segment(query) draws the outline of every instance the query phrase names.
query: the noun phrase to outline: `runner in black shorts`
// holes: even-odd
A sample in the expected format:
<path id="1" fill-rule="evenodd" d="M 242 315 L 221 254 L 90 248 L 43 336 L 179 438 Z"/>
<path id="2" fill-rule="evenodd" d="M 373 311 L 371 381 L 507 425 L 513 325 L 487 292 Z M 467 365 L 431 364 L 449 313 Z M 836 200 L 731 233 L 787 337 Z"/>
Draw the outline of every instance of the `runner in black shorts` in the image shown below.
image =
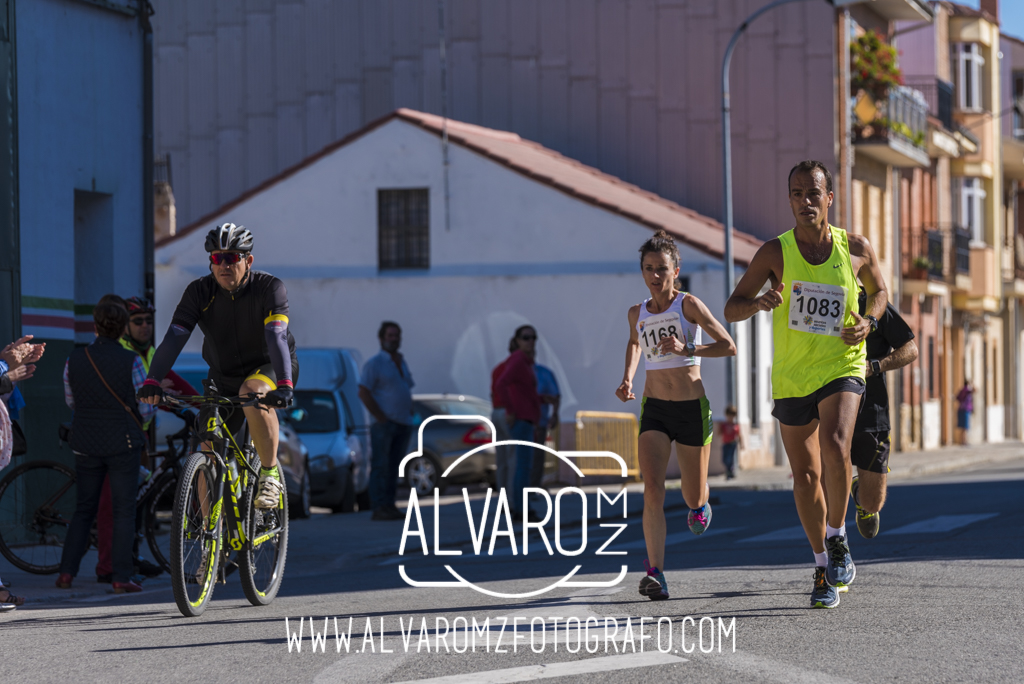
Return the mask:
<path id="1" fill-rule="evenodd" d="M 689 508 L 688 525 L 693 534 L 703 534 L 712 520 L 707 475 L 713 422 L 700 371 L 701 358 L 736 355 L 735 345 L 728 332 L 699 299 L 673 287 L 679 272 L 679 254 L 673 239 L 664 231 L 660 231 L 641 246 L 641 270 L 652 297 L 628 309 L 630 335 L 626 353 L 624 377 L 615 394 L 623 402 L 634 399 L 632 381 L 642 355 L 647 370 L 643 395 L 638 443 L 639 463 L 644 482 L 643 528 L 648 555 L 645 575 L 638 586 L 640 594 L 653 600 L 670 598 L 664 573 L 666 526 L 664 511 L 666 470 L 674 441 L 681 474 L 681 489 L 684 500 Z M 712 338 L 711 344 L 702 343 L 703 333 Z"/>
<path id="2" fill-rule="evenodd" d="M 851 461 L 858 471 L 852 482 L 851 492 L 857 509 L 857 527 L 863 537 L 872 539 L 879 531 L 879 512 L 885 503 L 890 440 L 889 402 L 884 372 L 901 368 L 917 359 L 918 351 L 913 332 L 892 305 L 888 304 L 884 315 L 878 319 L 878 327 L 866 338 L 866 387 L 852 441 Z M 862 315 L 865 305 L 865 295 L 862 289 L 859 302 Z"/>
<path id="3" fill-rule="evenodd" d="M 160 382 L 170 369 L 197 325 L 204 332 L 203 357 L 210 367 L 209 375 L 219 394 L 227 396 L 257 394 L 265 397 L 268 404 L 283 408 L 290 404 L 298 371 L 294 339 L 289 329 L 287 290 L 282 281 L 267 273 L 251 270 L 253 237 L 244 227 L 226 223 L 208 232 L 205 246 L 210 255 L 211 273 L 189 284 L 174 314 L 168 331 L 154 355 L 147 380 L 139 393 L 140 400 L 156 404 L 162 396 Z M 258 407 L 248 407 L 233 415 L 227 426 L 234 431 L 240 425 L 243 415 L 248 422 L 250 434 L 262 464 L 257 508 L 275 507 L 283 489 L 277 463 L 279 425 L 276 412 Z"/>

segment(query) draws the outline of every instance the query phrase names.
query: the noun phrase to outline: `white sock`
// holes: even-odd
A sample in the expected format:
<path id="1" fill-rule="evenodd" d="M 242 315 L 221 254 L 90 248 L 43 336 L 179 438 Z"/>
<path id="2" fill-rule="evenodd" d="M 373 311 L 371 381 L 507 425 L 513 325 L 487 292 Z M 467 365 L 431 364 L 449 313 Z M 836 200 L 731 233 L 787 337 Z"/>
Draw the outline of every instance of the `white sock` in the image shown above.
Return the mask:
<path id="1" fill-rule="evenodd" d="M 814 554 L 815 562 L 816 567 L 827 567 L 827 555 L 825 551 L 819 553 L 815 552 Z"/>
<path id="2" fill-rule="evenodd" d="M 837 535 L 841 536 L 845 538 L 846 536 L 846 532 L 845 521 L 840 528 L 836 528 L 832 527 L 826 523 L 826 538 L 831 538 Z"/>

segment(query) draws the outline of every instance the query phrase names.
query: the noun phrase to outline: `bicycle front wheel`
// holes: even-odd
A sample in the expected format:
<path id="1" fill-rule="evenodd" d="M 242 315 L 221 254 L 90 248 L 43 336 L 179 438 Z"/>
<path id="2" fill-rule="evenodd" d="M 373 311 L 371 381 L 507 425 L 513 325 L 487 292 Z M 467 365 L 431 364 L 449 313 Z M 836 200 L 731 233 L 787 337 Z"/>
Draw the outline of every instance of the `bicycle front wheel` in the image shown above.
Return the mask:
<path id="1" fill-rule="evenodd" d="M 154 560 L 162 566 L 166 572 L 170 573 L 171 569 L 170 559 L 171 533 L 174 528 L 172 522 L 175 501 L 178 493 L 178 480 L 175 472 L 171 471 L 161 476 L 145 499 L 143 513 L 143 528 Z"/>
<path id="2" fill-rule="evenodd" d="M 76 506 L 75 487 L 76 475 L 72 469 L 58 462 L 39 461 L 21 464 L 6 474 L 0 482 L 0 553 L 19 569 L 36 574 L 52 574 L 58 571 L 68 528 Z"/>
<path id="3" fill-rule="evenodd" d="M 181 472 L 172 519 L 170 556 L 172 587 L 176 604 L 183 615 L 190 617 L 201 615 L 211 597 L 220 555 L 221 539 L 221 501 L 216 501 L 217 475 L 215 465 L 205 454 L 196 452 L 189 456 Z"/>
<path id="4" fill-rule="evenodd" d="M 268 509 L 256 508 L 255 503 L 259 492 L 257 483 L 253 482 L 246 490 L 244 505 L 245 522 L 243 527 L 247 541 L 239 556 L 239 573 L 244 594 L 251 604 L 258 606 L 269 604 L 276 596 L 283 578 L 287 550 L 288 532 L 288 518 L 287 491 L 283 489 L 276 508 Z M 286 486 L 282 477 L 282 487 Z"/>

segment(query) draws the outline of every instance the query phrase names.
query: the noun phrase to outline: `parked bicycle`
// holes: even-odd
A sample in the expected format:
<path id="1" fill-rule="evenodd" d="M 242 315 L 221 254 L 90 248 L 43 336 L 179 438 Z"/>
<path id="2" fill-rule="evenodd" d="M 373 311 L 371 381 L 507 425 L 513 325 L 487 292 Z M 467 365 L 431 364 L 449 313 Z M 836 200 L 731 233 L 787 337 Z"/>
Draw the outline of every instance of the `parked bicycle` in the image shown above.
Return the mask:
<path id="1" fill-rule="evenodd" d="M 250 438 L 247 422 L 243 422 L 236 439 L 225 423 L 233 412 L 246 407 L 265 406 L 255 393 L 244 397 L 226 397 L 218 395 L 215 387 L 207 380 L 205 397 L 165 397 L 164 402 L 173 406 L 199 408 L 196 424 L 197 449 L 184 462 L 173 511 L 170 553 L 172 586 L 176 603 L 183 616 L 197 616 L 203 613 L 211 597 L 214 581 L 226 582 L 227 575 L 237 566 L 245 597 L 254 605 L 268 605 L 275 597 L 282 581 L 287 551 L 288 529 L 287 492 L 282 491 L 276 508 L 256 508 L 260 462 Z"/>
<path id="2" fill-rule="evenodd" d="M 24 463 L 14 468 L 0 480 L 0 553 L 18 568 L 34 574 L 52 574 L 58 571 L 67 530 L 76 506 L 74 491 L 76 476 L 73 469 L 60 462 L 45 460 Z M 148 479 L 140 484 L 137 499 L 138 530 L 146 539 L 154 560 L 170 572 L 170 526 L 182 461 L 191 451 L 193 413 L 179 412 L 187 425 L 177 433 L 167 437 L 168 450 L 159 461 Z M 91 537 L 91 545 L 97 546 L 95 525 Z"/>

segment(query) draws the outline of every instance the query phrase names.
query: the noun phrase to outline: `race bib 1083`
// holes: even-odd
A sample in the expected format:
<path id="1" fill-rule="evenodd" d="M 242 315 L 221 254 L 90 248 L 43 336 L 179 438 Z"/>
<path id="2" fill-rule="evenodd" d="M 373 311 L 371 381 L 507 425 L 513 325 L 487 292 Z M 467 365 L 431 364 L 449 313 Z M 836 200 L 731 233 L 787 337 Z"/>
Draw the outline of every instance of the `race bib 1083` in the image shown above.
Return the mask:
<path id="1" fill-rule="evenodd" d="M 846 312 L 847 289 L 843 286 L 805 282 L 794 282 L 791 289 L 789 311 L 789 329 L 816 334 L 831 336 L 840 336 Z"/>

